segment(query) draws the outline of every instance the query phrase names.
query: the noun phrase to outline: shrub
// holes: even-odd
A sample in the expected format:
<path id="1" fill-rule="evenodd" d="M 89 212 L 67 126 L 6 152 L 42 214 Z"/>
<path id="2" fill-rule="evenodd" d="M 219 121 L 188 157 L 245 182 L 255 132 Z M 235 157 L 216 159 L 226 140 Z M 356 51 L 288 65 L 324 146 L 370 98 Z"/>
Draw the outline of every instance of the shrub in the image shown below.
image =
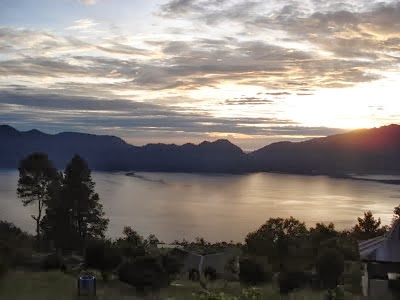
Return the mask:
<path id="1" fill-rule="evenodd" d="M 199 281 L 200 280 L 200 276 L 199 271 L 195 269 L 191 269 L 189 272 L 189 280 L 195 281 Z"/>
<path id="2" fill-rule="evenodd" d="M 98 269 L 99 270 L 106 275 L 106 273 L 111 271 L 115 269 L 121 262 L 122 258 L 117 249 L 112 247 L 111 243 L 103 241 L 92 241 L 86 249 L 85 258 L 86 265 L 90 268 Z"/>
<path id="3" fill-rule="evenodd" d="M 323 284 L 324 288 L 334 288 L 338 285 L 338 281 L 344 270 L 344 259 L 341 253 L 334 249 L 324 249 L 321 253 L 317 259 L 316 267 L 318 275 Z"/>
<path id="4" fill-rule="evenodd" d="M 239 280 L 243 283 L 252 285 L 256 285 L 261 283 L 268 282 L 272 280 L 273 272 L 272 274 L 271 268 L 269 268 L 264 264 L 259 262 L 255 259 L 251 258 L 245 258 L 240 260 L 240 267 Z"/>
<path id="5" fill-rule="evenodd" d="M 217 278 L 217 274 L 216 270 L 212 267 L 211 266 L 207 266 L 204 271 L 204 275 L 207 280 L 211 281 L 215 281 Z"/>
<path id="6" fill-rule="evenodd" d="M 178 256 L 171 253 L 167 253 L 169 254 L 166 254 L 161 257 L 162 265 L 165 270 L 168 274 L 170 278 L 174 278 L 180 272 L 183 265 L 183 261 Z"/>
<path id="7" fill-rule="evenodd" d="M 62 259 L 57 255 L 55 254 L 50 254 L 43 259 L 41 263 L 41 269 L 46 270 L 44 271 L 55 270 L 60 269 L 62 267 L 63 263 Z"/>
<path id="8" fill-rule="evenodd" d="M 287 294 L 291 292 L 296 289 L 304 288 L 305 286 L 313 284 L 312 283 L 312 276 L 306 272 L 296 271 L 283 271 L 279 273 L 278 279 L 279 289 L 281 294 Z"/>
<path id="9" fill-rule="evenodd" d="M 2 279 L 5 275 L 7 272 L 9 267 L 7 263 L 3 260 L 5 259 L 0 259 L 0 279 Z"/>
<path id="10" fill-rule="evenodd" d="M 153 257 L 147 256 L 139 257 L 131 262 L 124 263 L 119 270 L 119 279 L 123 282 L 127 283 L 135 287 L 139 291 L 143 292 L 147 289 L 158 290 L 163 287 L 168 285 L 168 274 L 163 268 L 159 260 Z"/>
<path id="11" fill-rule="evenodd" d="M 361 267 L 359 263 L 354 263 L 350 266 L 349 270 L 345 271 L 344 276 L 344 281 L 346 288 L 346 290 L 352 293 L 353 294 L 360 294 L 362 290 L 361 287 L 361 282 L 362 274 Z"/>

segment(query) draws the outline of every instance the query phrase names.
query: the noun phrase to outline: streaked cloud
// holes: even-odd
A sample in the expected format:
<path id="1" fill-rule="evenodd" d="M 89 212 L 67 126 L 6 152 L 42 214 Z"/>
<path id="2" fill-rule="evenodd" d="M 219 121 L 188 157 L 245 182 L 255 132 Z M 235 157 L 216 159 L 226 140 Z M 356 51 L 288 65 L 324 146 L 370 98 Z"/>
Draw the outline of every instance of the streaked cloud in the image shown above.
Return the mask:
<path id="1" fill-rule="evenodd" d="M 79 20 L 75 21 L 75 25 L 71 26 L 66 29 L 70 30 L 86 30 L 94 28 L 94 27 L 99 24 L 90 19 L 81 19 L 83 20 Z"/>
<path id="2" fill-rule="evenodd" d="M 391 104 L 400 74 L 400 2 L 393 1 L 334 0 L 330 1 L 310 0 L 265 1 L 259 0 L 183 0 L 130 2 L 120 8 L 120 2 L 106 3 L 88 9 L 80 7 L 76 14 L 70 15 L 61 25 L 21 27 L 12 23 L 0 25 L 0 103 L 4 109 L 13 109 L 11 114 L 2 113 L 2 119 L 24 113 L 18 122 L 44 124 L 49 112 L 56 112 L 69 128 L 77 128 L 74 123 L 100 130 L 100 119 L 107 130 L 120 130 L 124 137 L 140 136 L 127 128 L 135 128 L 144 135 L 139 139 L 168 132 L 169 136 L 236 137 L 248 145 L 250 140 L 274 140 L 279 134 L 282 138 L 314 135 L 340 131 L 342 127 L 370 126 L 392 122 L 400 112 L 400 105 Z M 145 11 L 152 4 L 153 14 L 144 18 L 112 19 L 89 11 L 101 8 Z M 335 102 L 349 96 L 349 101 L 336 109 Z M 323 113 L 314 111 L 325 107 L 332 108 Z M 96 1 L 79 1 L 87 6 Z"/>

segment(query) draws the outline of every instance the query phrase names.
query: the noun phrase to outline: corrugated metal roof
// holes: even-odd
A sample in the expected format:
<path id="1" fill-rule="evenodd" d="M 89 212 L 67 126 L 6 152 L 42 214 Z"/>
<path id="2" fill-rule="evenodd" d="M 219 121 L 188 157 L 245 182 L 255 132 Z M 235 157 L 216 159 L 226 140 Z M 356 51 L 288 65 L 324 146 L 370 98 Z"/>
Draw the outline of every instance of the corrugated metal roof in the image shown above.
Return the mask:
<path id="1" fill-rule="evenodd" d="M 396 222 L 391 229 L 386 235 L 363 241 L 358 242 L 359 251 L 361 260 L 367 261 L 388 262 L 400 262 L 400 222 Z"/>

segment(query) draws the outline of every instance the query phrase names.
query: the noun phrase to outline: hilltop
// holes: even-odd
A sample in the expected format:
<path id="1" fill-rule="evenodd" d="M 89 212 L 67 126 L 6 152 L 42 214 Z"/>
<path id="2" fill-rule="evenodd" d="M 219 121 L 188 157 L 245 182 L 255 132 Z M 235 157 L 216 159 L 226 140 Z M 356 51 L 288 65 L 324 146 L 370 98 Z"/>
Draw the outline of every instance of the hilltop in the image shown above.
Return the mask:
<path id="1" fill-rule="evenodd" d="M 78 154 L 85 158 L 95 170 L 116 171 L 129 171 L 200 172 L 217 172 L 221 173 L 254 172 L 263 171 L 308 174 L 322 174 L 337 175 L 351 173 L 400 173 L 400 125 L 393 125 L 378 128 L 355 130 L 347 133 L 309 140 L 302 142 L 284 142 L 274 143 L 247 154 L 238 147 L 227 140 L 205 141 L 197 145 L 189 143 L 183 145 L 167 144 L 149 144 L 141 147 L 128 144 L 120 137 L 71 132 L 65 132 L 52 135 L 35 129 L 28 131 L 20 131 L 8 125 L 0 125 L 0 168 L 16 168 L 20 159 L 32 152 L 39 151 L 48 153 L 50 157 L 59 168 L 63 168 L 70 157 L 74 154 Z"/>

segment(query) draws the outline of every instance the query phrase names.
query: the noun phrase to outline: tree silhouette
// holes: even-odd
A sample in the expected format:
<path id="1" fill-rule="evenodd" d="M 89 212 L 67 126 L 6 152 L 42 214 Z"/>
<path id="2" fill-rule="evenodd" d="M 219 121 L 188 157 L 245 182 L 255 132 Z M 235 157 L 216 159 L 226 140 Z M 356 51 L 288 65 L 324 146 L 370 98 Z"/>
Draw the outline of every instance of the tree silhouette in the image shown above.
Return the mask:
<path id="1" fill-rule="evenodd" d="M 308 232 L 304 223 L 292 217 L 286 219 L 280 218 L 271 218 L 256 231 L 248 234 L 245 239 L 246 244 L 245 248 L 250 254 L 258 256 L 267 256 L 271 262 L 278 264 L 286 260 L 292 251 L 291 250 L 302 243 Z"/>
<path id="2" fill-rule="evenodd" d="M 50 160 L 48 158 L 47 154 L 43 153 L 32 153 L 20 162 L 19 169 L 19 178 L 17 192 L 18 197 L 22 200 L 24 206 L 37 204 L 38 209 L 37 215 L 32 215 L 32 217 L 36 222 L 36 230 L 37 240 L 40 241 L 40 224 L 42 217 L 44 207 L 46 206 L 49 199 L 49 187 L 57 177 L 57 171 Z"/>
<path id="3" fill-rule="evenodd" d="M 342 254 L 338 250 L 334 249 L 326 249 L 318 256 L 316 264 L 316 269 L 320 279 L 322 282 L 325 288 L 335 288 L 337 285 L 340 277 L 344 271 L 344 259 Z"/>
<path id="4" fill-rule="evenodd" d="M 94 192 L 95 184 L 92 179 L 90 170 L 86 161 L 76 154 L 67 166 L 65 170 L 62 190 L 62 194 L 69 203 L 71 214 L 71 226 L 76 231 L 79 241 L 81 247 L 84 247 L 88 239 L 104 238 L 109 221 L 105 216 L 102 205 L 99 201 L 100 199 L 98 194 Z"/>
<path id="5" fill-rule="evenodd" d="M 394 213 L 392 221 L 392 225 L 394 225 L 398 220 L 399 222 L 400 216 L 400 205 L 394 208 Z"/>
<path id="6" fill-rule="evenodd" d="M 58 249 L 75 249 L 77 241 L 77 234 L 73 224 L 73 218 L 72 201 L 66 197 L 65 193 L 63 193 L 63 175 L 60 175 L 60 180 L 58 184 L 54 184 L 49 187 L 49 199 L 47 203 L 46 214 L 43 218 L 41 224 L 41 228 L 45 239 L 54 242 L 54 246 Z"/>
<path id="7" fill-rule="evenodd" d="M 368 211 L 364 213 L 364 218 L 358 218 L 358 224 L 356 224 L 353 228 L 353 234 L 357 239 L 362 240 L 373 238 L 382 235 L 387 232 L 388 228 L 387 226 L 381 226 L 381 221 L 379 217 L 376 221 L 371 211 Z"/>

